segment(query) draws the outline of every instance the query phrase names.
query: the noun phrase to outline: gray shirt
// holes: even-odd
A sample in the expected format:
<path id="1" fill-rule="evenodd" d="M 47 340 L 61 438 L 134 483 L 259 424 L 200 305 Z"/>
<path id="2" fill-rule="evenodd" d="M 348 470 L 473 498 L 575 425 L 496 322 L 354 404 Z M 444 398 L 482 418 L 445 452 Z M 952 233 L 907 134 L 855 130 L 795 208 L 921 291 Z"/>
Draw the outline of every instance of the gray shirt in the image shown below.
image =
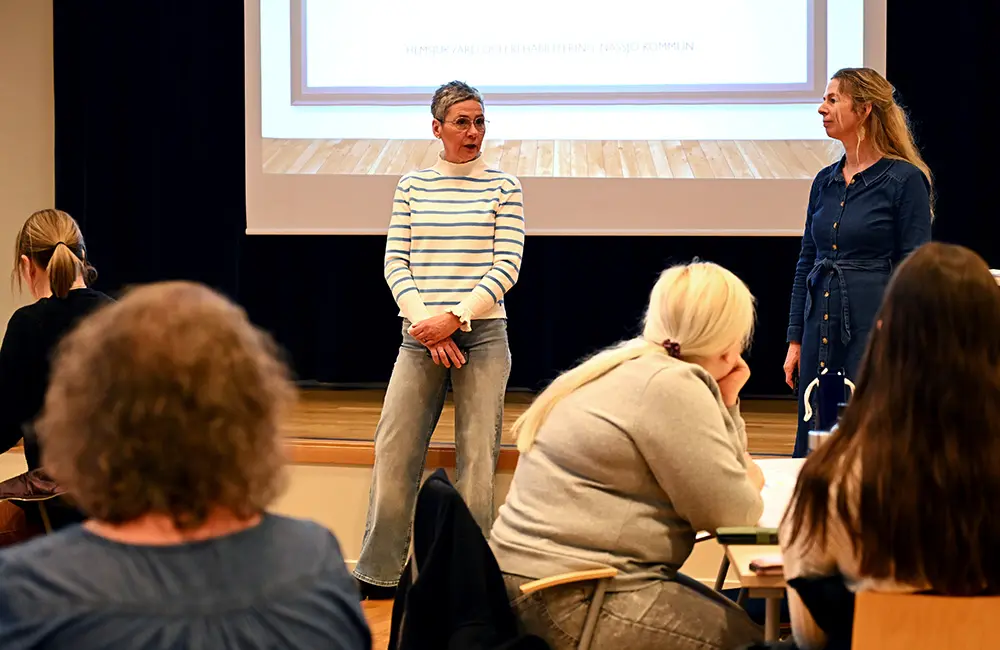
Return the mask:
<path id="1" fill-rule="evenodd" d="M 274 650 L 297 649 L 368 650 L 372 643 L 354 582 L 348 573 L 335 536 L 315 523 L 268 514 L 254 527 L 219 538 L 168 546 L 146 546 L 117 543 L 76 526 L 0 552 L 0 647 L 4 650 L 229 650 Z"/>
<path id="2" fill-rule="evenodd" d="M 556 405 L 539 430 L 532 448 L 520 457 L 508 496 L 492 529 L 490 544 L 503 572 L 533 578 L 610 566 L 620 571 L 613 589 L 639 588 L 650 579 L 671 579 L 693 550 L 696 531 L 756 524 L 764 508 L 760 493 L 749 480 L 745 464 L 746 432 L 738 408 L 726 409 L 717 383 L 703 368 L 660 354 L 649 354 L 624 363 L 569 395 Z"/>

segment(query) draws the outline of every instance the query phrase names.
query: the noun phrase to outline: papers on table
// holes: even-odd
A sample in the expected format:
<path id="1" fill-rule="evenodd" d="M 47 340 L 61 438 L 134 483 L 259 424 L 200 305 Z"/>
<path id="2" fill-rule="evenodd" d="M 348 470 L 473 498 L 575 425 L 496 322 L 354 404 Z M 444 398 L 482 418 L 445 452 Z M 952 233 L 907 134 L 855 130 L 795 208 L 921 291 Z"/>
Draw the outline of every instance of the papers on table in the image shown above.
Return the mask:
<path id="1" fill-rule="evenodd" d="M 778 458 L 780 459 L 765 459 L 755 460 L 764 473 L 765 483 L 762 493 L 764 504 L 764 511 L 759 521 L 759 526 L 766 528 L 778 528 L 793 494 L 797 478 L 805 459 Z"/>

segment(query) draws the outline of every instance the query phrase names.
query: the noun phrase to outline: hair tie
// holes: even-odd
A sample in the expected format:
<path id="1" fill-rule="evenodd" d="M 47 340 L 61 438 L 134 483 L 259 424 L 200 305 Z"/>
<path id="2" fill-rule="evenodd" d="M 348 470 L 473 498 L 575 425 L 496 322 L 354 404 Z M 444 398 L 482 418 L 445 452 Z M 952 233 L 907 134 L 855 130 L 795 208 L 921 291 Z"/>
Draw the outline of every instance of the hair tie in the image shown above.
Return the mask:
<path id="1" fill-rule="evenodd" d="M 681 347 L 679 343 L 671 340 L 672 339 L 666 339 L 662 344 L 663 348 L 667 351 L 668 355 L 675 358 L 680 358 L 681 351 Z"/>
<path id="2" fill-rule="evenodd" d="M 53 249 L 57 248 L 60 244 L 66 247 L 73 253 L 73 249 L 66 243 L 62 241 L 59 241 L 54 244 Z"/>

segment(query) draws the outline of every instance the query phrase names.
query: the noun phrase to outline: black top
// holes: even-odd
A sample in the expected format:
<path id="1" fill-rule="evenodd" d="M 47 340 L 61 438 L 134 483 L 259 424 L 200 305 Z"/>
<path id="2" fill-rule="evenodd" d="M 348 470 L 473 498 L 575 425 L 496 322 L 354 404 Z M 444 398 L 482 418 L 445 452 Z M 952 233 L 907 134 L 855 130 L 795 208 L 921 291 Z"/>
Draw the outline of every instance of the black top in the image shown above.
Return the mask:
<path id="1" fill-rule="evenodd" d="M 540 650 L 548 647 L 539 637 L 519 633 L 517 620 L 509 603 L 501 571 L 486 540 L 463 500 L 442 469 L 438 469 L 425 481 L 418 494 L 413 525 L 413 553 L 403 571 L 393 606 L 389 648 L 393 650 L 422 650 L 426 648 L 461 648 L 465 650 Z M 414 566 L 420 567 L 414 580 Z"/>
<path id="2" fill-rule="evenodd" d="M 23 436 L 26 461 L 30 470 L 40 467 L 40 452 L 37 439 L 29 426 L 41 412 L 48 385 L 51 356 L 60 340 L 82 318 L 99 307 L 113 301 L 107 295 L 89 288 L 71 290 L 65 298 L 44 298 L 17 310 L 10 318 L 0 351 L 0 454 L 15 446 Z"/>

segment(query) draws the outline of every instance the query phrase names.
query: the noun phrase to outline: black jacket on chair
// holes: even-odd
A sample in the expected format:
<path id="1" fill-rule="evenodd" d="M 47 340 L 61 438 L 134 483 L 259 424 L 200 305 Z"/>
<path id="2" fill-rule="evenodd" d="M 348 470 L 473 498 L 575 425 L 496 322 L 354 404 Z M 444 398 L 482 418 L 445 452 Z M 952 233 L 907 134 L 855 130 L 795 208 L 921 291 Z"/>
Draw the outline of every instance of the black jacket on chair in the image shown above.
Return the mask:
<path id="1" fill-rule="evenodd" d="M 539 650 L 549 647 L 540 638 L 519 634 L 516 617 L 509 604 L 500 569 L 482 533 L 461 497 L 440 468 L 430 476 L 420 489 L 416 504 L 413 533 L 413 552 L 403 571 L 394 602 L 389 646 L 391 650 Z"/>

